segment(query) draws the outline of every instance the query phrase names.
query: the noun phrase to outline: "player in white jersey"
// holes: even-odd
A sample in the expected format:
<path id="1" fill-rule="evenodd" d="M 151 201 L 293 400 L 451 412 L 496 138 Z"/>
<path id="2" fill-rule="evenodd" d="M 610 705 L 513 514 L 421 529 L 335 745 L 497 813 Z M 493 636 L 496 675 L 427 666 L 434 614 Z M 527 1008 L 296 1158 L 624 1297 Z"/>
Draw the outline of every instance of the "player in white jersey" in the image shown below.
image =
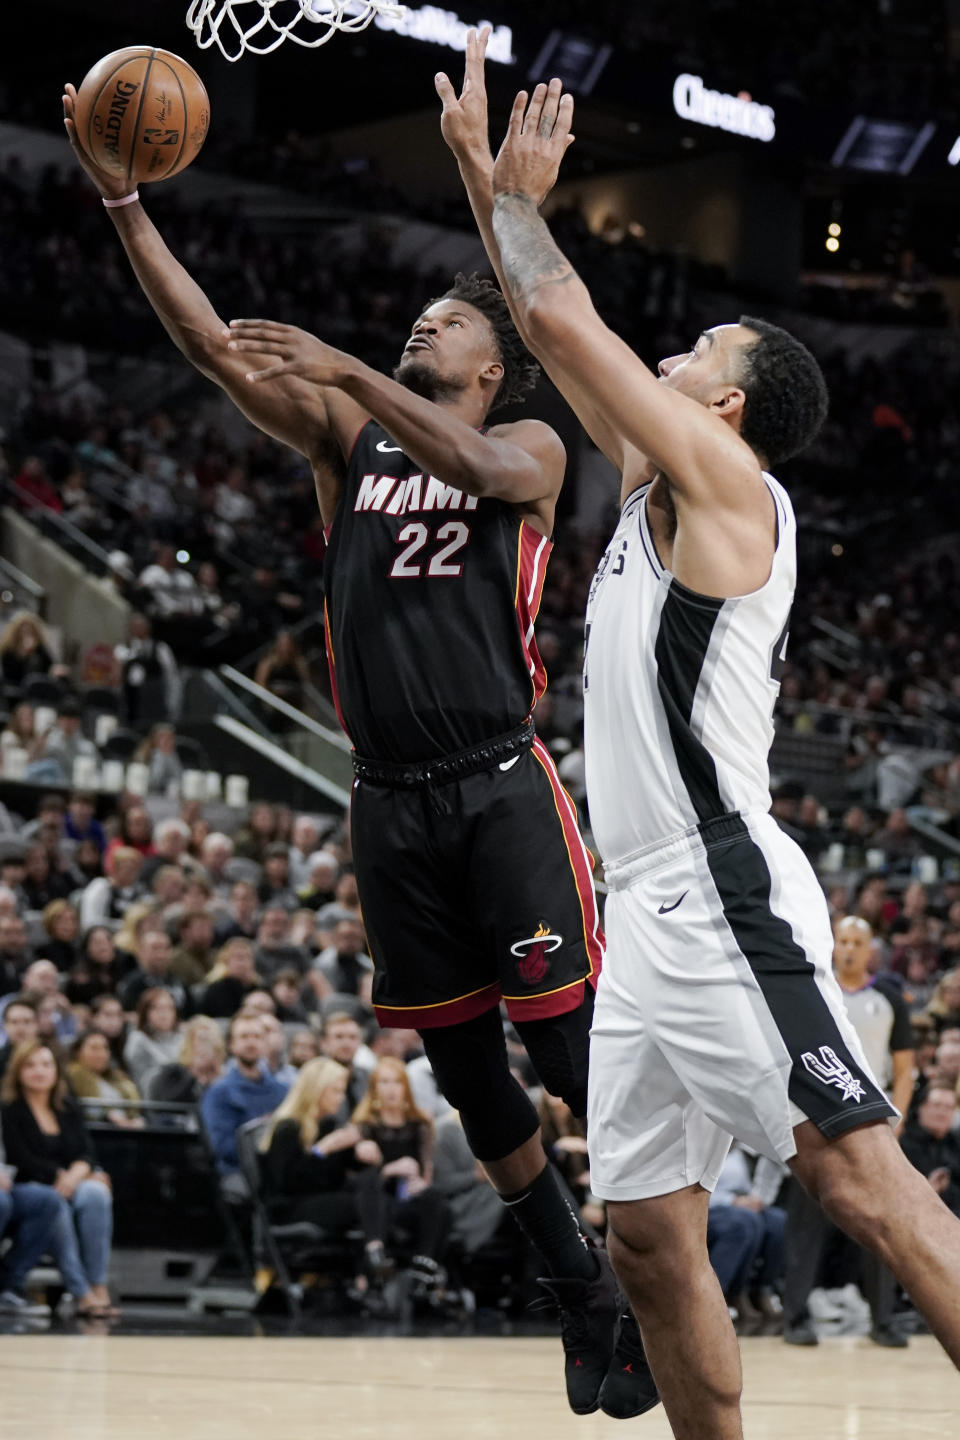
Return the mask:
<path id="1" fill-rule="evenodd" d="M 468 58 L 467 86 L 459 101 L 443 76 L 444 132 L 457 154 L 475 213 L 523 336 L 623 477 L 623 513 L 591 592 L 585 663 L 588 800 L 609 883 L 607 964 L 599 986 L 591 1052 L 590 1150 L 592 1187 L 608 1201 L 610 1253 L 641 1326 L 646 1350 L 677 1440 L 741 1440 L 737 1341 L 705 1248 L 708 1199 L 732 1136 L 787 1164 L 839 1225 L 881 1255 L 902 1281 L 955 1362 L 960 1366 L 960 1226 L 903 1157 L 888 1122 L 895 1113 L 871 1074 L 831 973 L 832 938 L 824 897 L 810 865 L 768 814 L 767 756 L 795 577 L 795 523 L 787 495 L 767 470 L 808 445 L 826 414 L 826 390 L 814 358 L 788 333 L 755 319 L 708 330 L 687 353 L 660 363 L 660 383 L 602 320 L 538 214 L 569 142 L 573 103 L 557 81 L 518 97 L 497 163 L 490 166 L 476 95 L 482 80 Z"/>

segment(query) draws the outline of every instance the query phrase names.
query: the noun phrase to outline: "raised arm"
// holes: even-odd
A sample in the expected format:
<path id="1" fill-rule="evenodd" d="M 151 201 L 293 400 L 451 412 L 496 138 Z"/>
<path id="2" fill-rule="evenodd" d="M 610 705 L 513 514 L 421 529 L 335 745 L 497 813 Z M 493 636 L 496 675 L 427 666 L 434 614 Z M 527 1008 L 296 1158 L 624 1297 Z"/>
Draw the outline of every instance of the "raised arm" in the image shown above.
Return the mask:
<path id="1" fill-rule="evenodd" d="M 350 396 L 362 411 L 372 416 L 425 471 L 471 495 L 500 499 L 517 507 L 548 535 L 552 529 L 553 511 L 565 469 L 565 450 L 557 434 L 544 423 L 532 419 L 492 428 L 484 435 L 445 406 L 432 402 L 298 328 L 263 320 L 232 320 L 230 347 L 238 352 L 270 356 L 274 362 L 265 369 L 251 371 L 247 378 L 252 387 L 275 382 L 278 377 L 294 375 Z"/>
<path id="2" fill-rule="evenodd" d="M 506 288 L 537 353 L 554 358 L 606 420 L 630 445 L 641 451 L 668 480 L 679 504 L 707 501 L 711 508 L 751 514 L 764 481 L 757 457 L 717 412 L 708 406 L 662 384 L 625 343 L 600 320 L 586 288 L 552 238 L 537 208 L 554 184 L 569 136 L 574 104 L 556 80 L 537 87 L 529 101 L 524 91 L 516 98 L 506 139 L 493 169 L 494 227 Z"/>
<path id="3" fill-rule="evenodd" d="M 247 366 L 227 349 L 222 339 L 227 328 L 202 290 L 168 248 L 138 201 L 107 209 L 144 293 L 176 346 L 198 370 L 223 388 L 246 416 L 262 430 L 306 456 L 316 468 L 330 466 L 330 438 L 347 447 L 352 440 L 350 417 L 338 425 L 339 416 L 330 416 L 325 398 L 316 388 L 294 378 L 253 390 L 243 381 Z M 128 186 L 97 167 L 81 148 L 74 124 L 75 88 L 68 84 L 63 95 L 64 123 L 75 156 L 105 200 L 121 198 Z"/>
<path id="4" fill-rule="evenodd" d="M 485 85 L 485 56 L 490 28 L 468 31 L 464 81 L 459 98 L 448 76 L 439 72 L 434 81 L 443 106 L 441 125 L 443 137 L 456 159 L 479 233 L 522 340 L 544 367 L 551 380 L 570 405 L 593 442 L 621 472 L 627 464 L 627 448 L 621 437 L 562 364 L 562 357 L 538 349 L 535 335 L 525 326 L 523 310 L 514 300 L 505 281 L 501 256 L 494 229 L 493 158 L 489 145 L 487 95 Z M 631 469 L 643 469 L 643 456 L 630 455 Z"/>

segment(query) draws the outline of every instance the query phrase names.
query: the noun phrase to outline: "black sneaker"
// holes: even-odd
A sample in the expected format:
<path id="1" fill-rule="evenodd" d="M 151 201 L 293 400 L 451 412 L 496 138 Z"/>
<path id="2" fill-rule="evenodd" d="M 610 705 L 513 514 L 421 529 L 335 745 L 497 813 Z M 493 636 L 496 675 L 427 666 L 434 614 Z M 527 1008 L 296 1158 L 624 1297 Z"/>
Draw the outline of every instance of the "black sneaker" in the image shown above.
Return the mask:
<path id="1" fill-rule="evenodd" d="M 565 1357 L 565 1377 L 568 1403 L 575 1414 L 584 1415 L 595 1412 L 600 1406 L 600 1391 L 614 1352 L 614 1334 L 619 1307 L 616 1281 L 606 1252 L 597 1248 L 593 1250 L 599 1265 L 599 1273 L 594 1280 L 542 1278 L 537 1281 L 556 1303 L 560 1312 L 561 1334 Z"/>
<path id="2" fill-rule="evenodd" d="M 888 1323 L 873 1326 L 869 1333 L 869 1338 L 876 1344 L 885 1348 L 907 1348 L 909 1342 L 906 1336 L 893 1325 Z"/>
<path id="3" fill-rule="evenodd" d="M 625 1305 L 621 1313 L 614 1354 L 601 1388 L 599 1398 L 600 1407 L 606 1415 L 619 1419 L 634 1418 L 647 1412 L 659 1403 L 660 1396 L 646 1358 L 638 1325 L 629 1305 Z"/>
<path id="4" fill-rule="evenodd" d="M 797 1346 L 815 1346 L 819 1345 L 819 1339 L 809 1319 L 802 1318 L 797 1321 L 785 1324 L 782 1337 L 785 1343 Z"/>

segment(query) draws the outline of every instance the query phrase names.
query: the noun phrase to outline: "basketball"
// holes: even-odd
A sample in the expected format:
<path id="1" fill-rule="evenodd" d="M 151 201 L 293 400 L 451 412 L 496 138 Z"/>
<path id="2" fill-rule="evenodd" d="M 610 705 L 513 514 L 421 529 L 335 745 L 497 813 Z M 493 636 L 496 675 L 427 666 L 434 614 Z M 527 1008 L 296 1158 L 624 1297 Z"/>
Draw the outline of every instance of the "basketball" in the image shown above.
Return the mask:
<path id="1" fill-rule="evenodd" d="M 189 63 L 169 51 L 146 46 L 132 46 L 110 53 L 97 62 L 86 75 L 78 92 L 75 117 L 78 140 L 91 158 L 104 170 L 133 184 L 162 180 L 186 168 L 196 157 L 206 138 L 210 115 L 209 100 L 203 82 Z"/>

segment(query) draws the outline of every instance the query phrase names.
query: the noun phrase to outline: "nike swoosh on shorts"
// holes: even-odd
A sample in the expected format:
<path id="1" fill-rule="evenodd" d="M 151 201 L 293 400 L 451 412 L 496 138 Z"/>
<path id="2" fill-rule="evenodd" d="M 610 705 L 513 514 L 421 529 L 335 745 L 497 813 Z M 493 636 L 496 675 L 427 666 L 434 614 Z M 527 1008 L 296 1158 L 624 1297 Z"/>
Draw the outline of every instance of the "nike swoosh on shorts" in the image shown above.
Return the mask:
<path id="1" fill-rule="evenodd" d="M 658 910 L 657 915 L 663 915 L 667 914 L 677 909 L 689 892 L 684 892 L 677 901 L 668 906 L 661 904 Z"/>

